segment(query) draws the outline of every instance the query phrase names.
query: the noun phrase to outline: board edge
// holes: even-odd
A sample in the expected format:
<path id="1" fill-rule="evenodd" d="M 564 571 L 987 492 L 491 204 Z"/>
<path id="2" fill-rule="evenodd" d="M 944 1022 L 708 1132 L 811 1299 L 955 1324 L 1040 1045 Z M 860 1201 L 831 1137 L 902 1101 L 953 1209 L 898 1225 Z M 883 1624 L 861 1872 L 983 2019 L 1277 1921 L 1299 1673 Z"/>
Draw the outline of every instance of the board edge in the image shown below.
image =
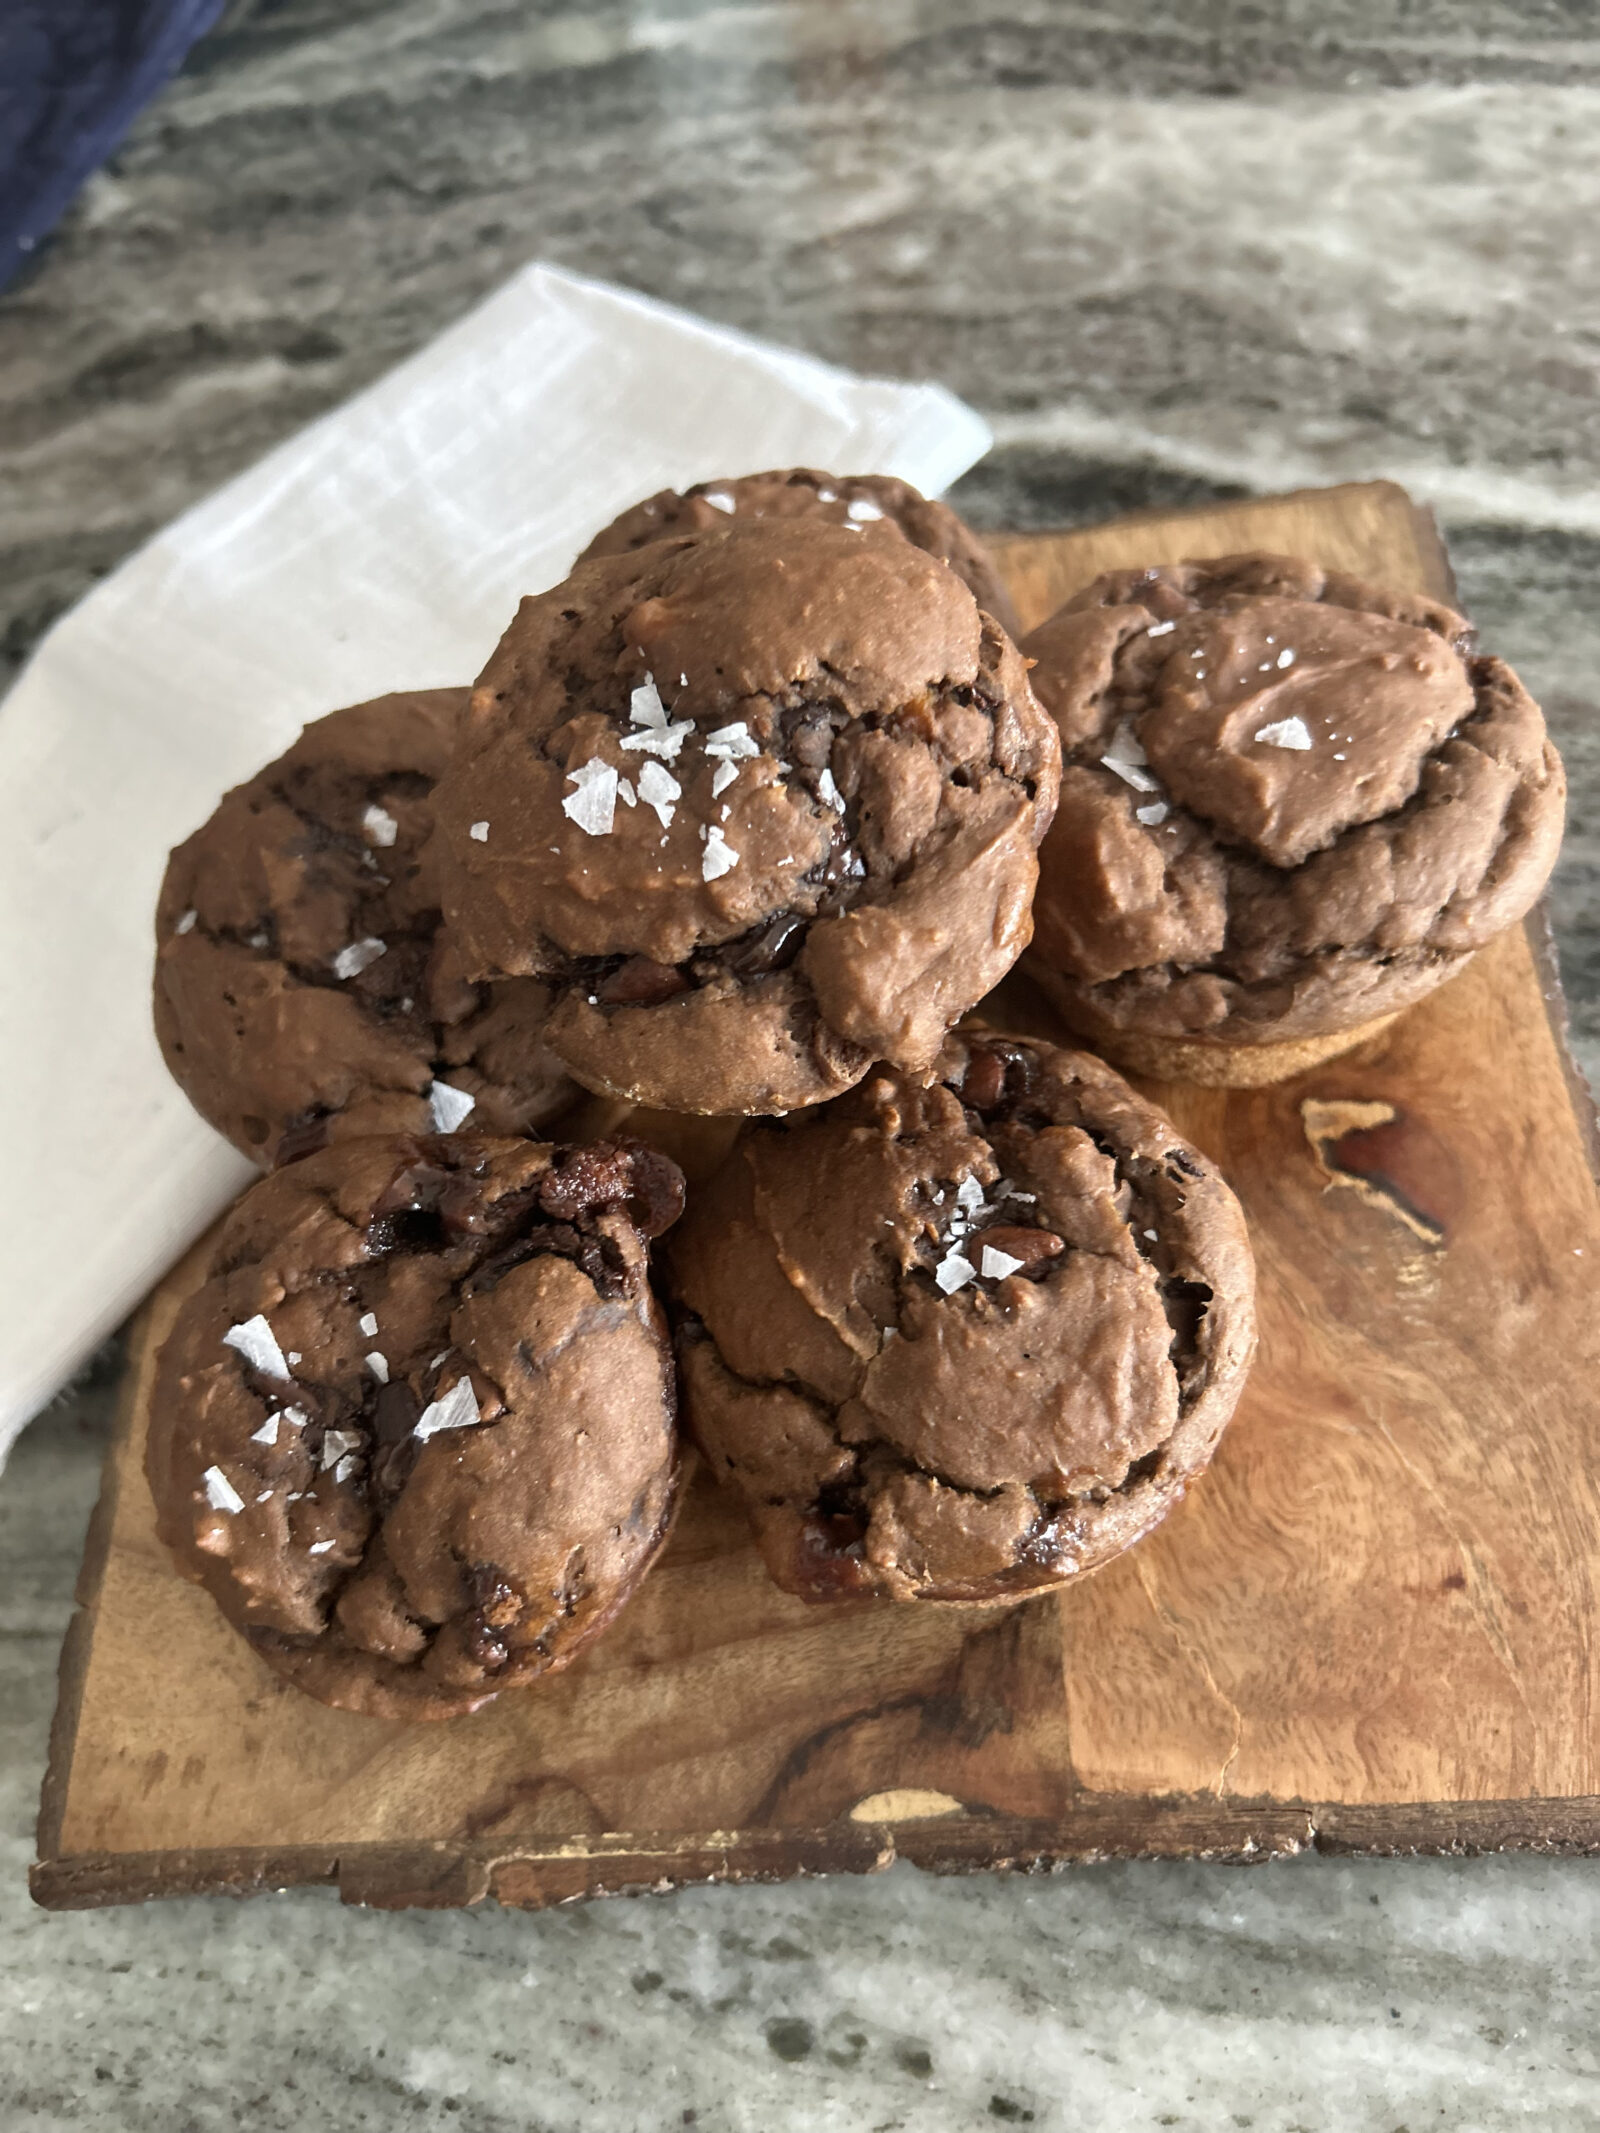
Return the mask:
<path id="1" fill-rule="evenodd" d="M 538 1910 L 600 1896 L 661 1893 L 692 1886 L 777 1882 L 837 1873 L 869 1874 L 903 1861 L 940 1877 L 975 1872 L 1043 1873 L 1083 1863 L 1141 1860 L 1249 1864 L 1311 1852 L 1336 1857 L 1471 1856 L 1518 1851 L 1548 1856 L 1600 1854 L 1600 1796 L 1482 1801 L 1299 1804 L 1268 1799 L 1228 1803 L 1208 1795 L 1160 1797 L 1088 1794 L 1060 1820 L 965 1817 L 957 1824 L 834 1826 L 818 1830 L 715 1832 L 665 1843 L 619 1833 L 578 1857 L 568 1845 L 542 1849 L 489 1843 L 356 1844 L 129 1854 L 94 1853 L 42 1861 L 29 1876 L 32 1899 L 45 1910 L 96 1909 L 193 1896 L 247 1896 L 299 1887 L 334 1887 L 346 1905 L 378 1909 L 463 1909 L 494 1901 L 500 1908 Z"/>

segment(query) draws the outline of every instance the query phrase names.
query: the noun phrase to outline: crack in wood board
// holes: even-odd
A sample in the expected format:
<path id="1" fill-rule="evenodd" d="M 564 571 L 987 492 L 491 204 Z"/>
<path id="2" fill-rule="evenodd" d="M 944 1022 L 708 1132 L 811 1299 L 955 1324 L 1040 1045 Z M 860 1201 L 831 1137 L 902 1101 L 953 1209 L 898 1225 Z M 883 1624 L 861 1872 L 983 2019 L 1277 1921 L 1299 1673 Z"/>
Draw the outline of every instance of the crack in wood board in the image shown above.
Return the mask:
<path id="1" fill-rule="evenodd" d="M 1416 1205 L 1393 1177 L 1374 1165 L 1358 1163 L 1355 1145 L 1401 1123 L 1401 1113 L 1390 1102 L 1305 1098 L 1300 1107 L 1306 1136 L 1328 1189 L 1353 1188 L 1367 1204 L 1399 1220 L 1423 1243 L 1436 1247 L 1446 1240 L 1445 1224 Z"/>

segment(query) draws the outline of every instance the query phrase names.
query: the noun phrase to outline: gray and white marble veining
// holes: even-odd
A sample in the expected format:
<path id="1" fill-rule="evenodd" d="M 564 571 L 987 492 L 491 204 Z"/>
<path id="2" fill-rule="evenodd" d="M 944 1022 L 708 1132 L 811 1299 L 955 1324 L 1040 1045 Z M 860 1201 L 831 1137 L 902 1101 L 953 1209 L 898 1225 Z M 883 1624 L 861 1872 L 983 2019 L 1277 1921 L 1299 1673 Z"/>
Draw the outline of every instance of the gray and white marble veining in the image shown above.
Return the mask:
<path id="1" fill-rule="evenodd" d="M 999 446 L 958 492 L 980 523 L 1033 527 L 1293 483 L 1393 474 L 1442 511 L 1467 605 L 1545 701 L 1573 774 L 1572 825 L 1553 897 L 1582 1056 L 1600 1068 L 1600 237 L 1600 40 L 1590 0 L 1221 0 L 1111 7 L 1014 0 L 241 0 L 0 307 L 0 668 L 14 667 L 54 615 L 164 520 L 408 352 L 531 256 L 612 278 L 859 368 L 942 378 L 991 416 Z M 92 1485 L 102 1393 L 90 1389 L 34 1426 L 0 1486 L 0 2111 L 11 2128 L 500 2128 L 1038 2127 L 1336 2129 L 1576 2127 L 1600 2121 L 1592 2022 L 1600 1868 L 1532 1860 L 1081 1870 L 1047 1882 L 888 1880 L 688 1893 L 543 1917 L 350 1915 L 322 1895 L 48 1919 L 22 1893 L 58 1643 Z"/>
<path id="2" fill-rule="evenodd" d="M 385 2133 L 409 2127 L 475 2133 L 862 2132 L 973 2133 L 978 2126 L 1031 2124 L 1042 2133 L 1145 2133 L 1257 2127 L 1261 2133 L 1493 2133 L 1590 2127 L 1600 2119 L 1600 2050 L 1592 2018 L 1600 1928 L 1600 1861 L 1283 1861 L 1268 1867 L 1105 1866 L 1039 1879 L 936 1880 L 902 1868 L 881 1879 L 690 1891 L 543 1913 L 359 1914 L 321 1892 L 51 1916 L 29 1908 L 24 1885 L 59 1642 L 100 1452 L 105 1391 L 90 1389 L 36 1424 L 15 1449 L 0 1501 L 0 2121 L 9 2133 L 206 2133 L 243 2124 L 253 2133 Z"/>

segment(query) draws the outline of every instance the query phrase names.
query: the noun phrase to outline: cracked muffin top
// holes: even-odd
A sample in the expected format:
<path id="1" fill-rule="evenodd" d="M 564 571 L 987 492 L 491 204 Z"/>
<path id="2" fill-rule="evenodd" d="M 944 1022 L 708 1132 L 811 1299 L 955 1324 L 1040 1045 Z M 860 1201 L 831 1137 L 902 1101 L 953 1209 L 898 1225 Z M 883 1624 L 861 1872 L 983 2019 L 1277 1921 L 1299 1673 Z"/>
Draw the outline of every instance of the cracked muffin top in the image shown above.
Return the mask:
<path id="1" fill-rule="evenodd" d="M 748 1124 L 716 1178 L 698 1190 L 668 1249 L 688 1426 L 718 1477 L 742 1493 L 775 1581 L 811 1600 L 874 1592 L 897 1599 L 990 1600 L 1044 1588 L 1103 1563 L 1153 1527 L 1208 1461 L 1239 1394 L 1254 1346 L 1253 1263 L 1241 1209 L 1215 1168 L 1100 1060 L 1037 1042 L 982 1034 L 953 1036 L 928 1087 L 881 1071 L 827 1109 L 781 1123 Z"/>
<path id="2" fill-rule="evenodd" d="M 631 507 L 593 538 L 578 560 L 626 552 L 671 535 L 724 529 L 730 520 L 815 518 L 852 528 L 886 520 L 914 545 L 947 564 L 971 590 L 980 608 L 1016 636 L 1019 622 L 993 560 L 975 534 L 947 504 L 926 498 L 907 482 L 885 475 L 838 476 L 807 468 L 791 468 L 705 481 L 683 492 L 667 489 Z"/>
<path id="3" fill-rule="evenodd" d="M 1054 805 L 1058 758 L 1054 727 L 1034 701 L 1020 654 L 956 576 L 890 529 L 794 519 L 673 538 L 579 565 L 567 582 L 523 604 L 476 687 L 462 744 L 434 797 L 443 906 L 471 978 L 539 977 L 554 991 L 545 1040 L 575 1078 L 594 1090 L 667 1111 L 781 1113 L 838 1094 L 880 1057 L 912 1070 L 932 1062 L 950 1025 L 996 983 L 1027 943 L 1039 841 Z"/>
<path id="4" fill-rule="evenodd" d="M 647 1241 L 677 1217 L 683 1179 L 665 1158 L 629 1142 L 567 1148 L 456 1135 L 352 1140 L 313 1154 L 255 1184 L 227 1218 L 204 1283 L 182 1306 L 159 1360 L 146 1465 L 163 1542 L 275 1671 L 324 1702 L 373 1715 L 408 1719 L 453 1716 L 567 1664 L 623 1604 L 665 1540 L 677 1486 L 674 1376 L 665 1324 L 647 1280 Z"/>
<path id="5" fill-rule="evenodd" d="M 538 1128 L 563 1110 L 578 1092 L 540 1041 L 549 989 L 530 979 L 492 987 L 468 982 L 441 936 L 437 889 L 425 850 L 432 826 L 429 799 L 466 714 L 466 689 L 388 695 L 311 723 L 286 754 L 225 796 L 207 823 L 172 853 L 158 905 L 154 1017 L 165 1062 L 199 1112 L 264 1168 L 350 1134 L 453 1129 L 468 1117 L 485 1132 L 514 1133 Z"/>
<path id="6" fill-rule="evenodd" d="M 1299 559 L 1256 554 L 1103 575 L 1026 639 L 1036 690 L 1061 732 L 1064 762 L 1060 809 L 1042 854 L 1034 953 L 1088 1027 L 1248 1044 L 1335 1033 L 1410 1003 L 1529 909 L 1547 880 L 1560 841 L 1565 780 L 1538 708 L 1504 662 L 1474 653 L 1471 626 L 1439 601 L 1386 591 Z"/>

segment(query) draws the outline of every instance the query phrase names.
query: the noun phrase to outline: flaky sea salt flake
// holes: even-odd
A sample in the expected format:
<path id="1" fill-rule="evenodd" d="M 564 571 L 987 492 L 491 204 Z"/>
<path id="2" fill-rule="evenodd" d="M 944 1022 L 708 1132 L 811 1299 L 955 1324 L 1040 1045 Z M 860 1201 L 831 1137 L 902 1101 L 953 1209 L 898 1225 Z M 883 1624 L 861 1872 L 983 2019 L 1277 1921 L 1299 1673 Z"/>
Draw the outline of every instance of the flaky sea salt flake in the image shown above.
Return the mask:
<path id="1" fill-rule="evenodd" d="M 244 1500 L 219 1467 L 211 1466 L 205 1470 L 202 1478 L 208 1503 L 212 1509 L 235 1515 L 244 1508 Z"/>
<path id="2" fill-rule="evenodd" d="M 991 1246 L 985 1246 L 982 1251 L 980 1269 L 982 1277 L 986 1279 L 1002 1279 L 1016 1272 L 1024 1265 L 1024 1261 Z"/>
<path id="3" fill-rule="evenodd" d="M 739 862 L 739 853 L 727 844 L 720 826 L 711 825 L 706 832 L 705 847 L 702 857 L 702 879 L 708 883 L 730 872 Z"/>
<path id="4" fill-rule="evenodd" d="M 619 777 L 618 786 L 618 798 L 631 809 L 636 808 L 638 796 L 634 786 L 630 781 Z"/>
<path id="5" fill-rule="evenodd" d="M 633 689 L 630 696 L 630 716 L 635 724 L 663 730 L 668 722 L 667 712 L 652 674 L 647 672 L 643 683 Z"/>
<path id="6" fill-rule="evenodd" d="M 1158 826 L 1166 819 L 1170 811 L 1168 804 L 1163 801 L 1156 801 L 1135 809 L 1136 820 L 1148 826 Z"/>
<path id="7" fill-rule="evenodd" d="M 469 827 L 469 837 L 474 841 L 485 843 L 489 840 L 490 824 L 486 818 L 472 823 Z"/>
<path id="8" fill-rule="evenodd" d="M 274 1413 L 268 1417 L 259 1429 L 251 1434 L 251 1441 L 270 1447 L 276 1446 L 280 1419 L 280 1413 Z"/>
<path id="9" fill-rule="evenodd" d="M 334 1541 L 330 1539 L 310 1544 L 308 1553 L 313 1556 L 321 1556 L 331 1552 L 335 1545 Z"/>
<path id="10" fill-rule="evenodd" d="M 179 935 L 185 935 L 193 929 L 197 922 L 197 910 L 193 906 L 183 913 L 176 923 L 175 932 Z"/>
<path id="11" fill-rule="evenodd" d="M 1123 721 L 1116 727 L 1109 749 L 1099 760 L 1136 791 L 1153 792 L 1158 790 L 1157 782 L 1146 767 L 1147 759 L 1145 751 L 1129 721 Z"/>
<path id="12" fill-rule="evenodd" d="M 290 1369 L 265 1316 L 257 1314 L 248 1320 L 234 1325 L 223 1335 L 223 1345 L 234 1348 L 246 1362 L 265 1376 L 286 1382 L 290 1380 Z"/>
<path id="13" fill-rule="evenodd" d="M 398 820 L 379 804 L 375 802 L 368 805 L 363 814 L 363 827 L 370 844 L 387 849 L 395 844 L 398 830 Z"/>
<path id="14" fill-rule="evenodd" d="M 1313 745 L 1312 737 L 1303 719 L 1297 716 L 1272 723 L 1256 731 L 1254 738 L 1257 743 L 1299 752 L 1309 751 Z"/>
<path id="15" fill-rule="evenodd" d="M 367 1312 L 360 1317 L 358 1321 L 359 1329 L 363 1335 L 370 1338 L 377 1335 L 379 1324 L 376 1314 L 372 1312 Z"/>
<path id="16" fill-rule="evenodd" d="M 858 524 L 881 520 L 885 514 L 880 506 L 866 498 L 856 498 L 847 505 L 847 515 L 850 520 Z"/>
<path id="17" fill-rule="evenodd" d="M 346 981 L 358 975 L 386 954 L 386 943 L 378 937 L 369 936 L 347 945 L 332 958 L 331 966 L 338 980 Z"/>
<path id="18" fill-rule="evenodd" d="M 469 1093 L 437 1079 L 431 1085 L 428 1098 L 431 1131 L 440 1134 L 450 1134 L 456 1132 L 475 1107 L 476 1099 Z"/>
<path id="19" fill-rule="evenodd" d="M 441 1432 L 474 1426 L 481 1420 L 480 1413 L 469 1376 L 463 1376 L 439 1399 L 427 1406 L 417 1420 L 413 1435 L 422 1442 Z"/>
<path id="20" fill-rule="evenodd" d="M 1142 767 L 1107 754 L 1101 759 L 1103 766 L 1109 769 L 1133 789 L 1140 792 L 1153 792 L 1158 789 L 1156 779 Z"/>
<path id="21" fill-rule="evenodd" d="M 963 1179 L 957 1190 L 956 1196 L 958 1204 L 967 1215 L 973 1216 L 983 1207 L 985 1197 L 982 1185 L 975 1177 L 969 1175 Z"/>
<path id="22" fill-rule="evenodd" d="M 1158 637 L 1172 632 L 1176 627 L 1175 622 L 1169 620 L 1152 624 L 1146 629 L 1145 634 L 1149 637 Z"/>
<path id="23" fill-rule="evenodd" d="M 692 719 L 672 723 L 660 728 L 652 727 L 622 736 L 620 745 L 624 750 L 641 751 L 671 761 L 676 759 L 680 751 L 684 738 L 695 730 Z"/>
<path id="24" fill-rule="evenodd" d="M 706 737 L 705 750 L 708 757 L 733 761 L 753 759 L 761 753 L 759 744 L 750 734 L 746 722 L 738 721 L 713 731 Z"/>
<path id="25" fill-rule="evenodd" d="M 325 1433 L 320 1467 L 326 1471 L 348 1455 L 360 1449 L 361 1439 L 359 1433 L 330 1428 Z"/>
<path id="26" fill-rule="evenodd" d="M 976 1278 L 976 1268 L 957 1250 L 952 1248 L 939 1263 L 934 1271 L 934 1278 L 940 1289 L 947 1295 L 955 1293 Z"/>
<path id="27" fill-rule="evenodd" d="M 738 764 L 728 759 L 719 762 L 713 776 L 712 785 L 712 794 L 714 798 L 719 797 L 723 791 L 738 778 Z"/>
<path id="28" fill-rule="evenodd" d="M 641 766 L 638 782 L 639 798 L 654 810 L 664 829 L 671 826 L 677 802 L 681 797 L 683 789 L 676 779 L 656 761 L 650 759 Z"/>
<path id="29" fill-rule="evenodd" d="M 381 1385 L 389 1382 L 390 1374 L 386 1356 L 380 1351 L 374 1350 L 367 1353 L 364 1359 L 371 1374 Z"/>
<path id="30" fill-rule="evenodd" d="M 563 812 L 585 833 L 592 836 L 608 835 L 613 827 L 619 776 L 615 768 L 595 756 L 566 777 L 578 789 L 562 799 Z"/>
<path id="31" fill-rule="evenodd" d="M 1290 648 L 1285 648 L 1279 653 L 1276 663 L 1280 670 L 1286 669 L 1294 664 L 1296 657 L 1295 651 Z"/>
<path id="32" fill-rule="evenodd" d="M 817 796 L 823 805 L 836 812 L 843 812 L 845 804 L 830 769 L 824 766 L 818 779 Z"/>
<path id="33" fill-rule="evenodd" d="M 729 492 L 722 490 L 708 490 L 703 493 L 703 502 L 724 514 L 733 515 L 736 510 L 736 500 Z"/>

